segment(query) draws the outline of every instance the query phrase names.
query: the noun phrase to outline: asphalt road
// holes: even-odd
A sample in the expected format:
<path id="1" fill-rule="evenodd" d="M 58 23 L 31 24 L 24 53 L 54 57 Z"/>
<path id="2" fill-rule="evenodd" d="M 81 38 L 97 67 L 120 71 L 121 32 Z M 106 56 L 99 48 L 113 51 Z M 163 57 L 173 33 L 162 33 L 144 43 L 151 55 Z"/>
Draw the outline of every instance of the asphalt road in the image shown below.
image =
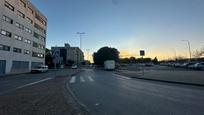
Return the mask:
<path id="1" fill-rule="evenodd" d="M 101 70 L 93 69 L 82 69 L 84 70 L 69 79 L 68 85 L 73 93 L 82 104 L 89 110 L 92 115 L 204 115 L 204 87 L 192 86 L 176 84 L 167 83 L 152 81 L 136 79 L 132 79 L 124 76 L 120 76 L 111 72 Z"/>
<path id="2" fill-rule="evenodd" d="M 23 74 L 8 76 L 2 78 L 1 76 L 0 81 L 0 95 L 11 92 L 18 89 L 31 85 L 46 81 L 51 79 L 55 78 L 56 74 L 57 76 L 64 75 L 70 71 L 73 71 L 71 70 L 59 70 L 61 71 L 53 70 L 49 70 L 48 72 L 44 73 L 33 73 Z"/>

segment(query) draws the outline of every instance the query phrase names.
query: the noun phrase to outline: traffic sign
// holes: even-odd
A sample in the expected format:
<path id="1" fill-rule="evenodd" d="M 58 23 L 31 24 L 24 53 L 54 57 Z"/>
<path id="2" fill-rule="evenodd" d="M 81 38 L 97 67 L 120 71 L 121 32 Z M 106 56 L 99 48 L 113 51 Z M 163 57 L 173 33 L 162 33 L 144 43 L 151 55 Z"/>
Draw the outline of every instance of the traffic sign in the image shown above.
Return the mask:
<path id="1" fill-rule="evenodd" d="M 53 59 L 54 58 L 56 58 L 60 57 L 60 51 L 59 50 L 55 50 L 52 54 Z"/>
<path id="2" fill-rule="evenodd" d="M 64 58 L 60 57 L 60 51 L 59 50 L 55 50 L 52 54 L 53 60 L 52 60 L 55 65 L 55 69 L 56 68 L 56 64 L 59 63 L 61 63 L 63 59 Z"/>
<path id="3" fill-rule="evenodd" d="M 140 50 L 140 56 L 145 56 L 145 51 L 144 50 Z"/>

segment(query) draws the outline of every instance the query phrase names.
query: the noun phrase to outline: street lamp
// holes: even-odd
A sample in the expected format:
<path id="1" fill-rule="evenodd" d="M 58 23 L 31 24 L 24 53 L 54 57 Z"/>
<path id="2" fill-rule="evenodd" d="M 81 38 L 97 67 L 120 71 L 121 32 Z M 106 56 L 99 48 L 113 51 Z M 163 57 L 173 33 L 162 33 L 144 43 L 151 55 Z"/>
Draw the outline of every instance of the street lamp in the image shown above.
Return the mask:
<path id="1" fill-rule="evenodd" d="M 182 40 L 183 42 L 187 42 L 189 50 L 189 54 L 190 60 L 191 62 L 191 56 L 192 58 L 191 54 L 191 50 L 190 41 L 188 40 Z"/>
<path id="2" fill-rule="evenodd" d="M 77 32 L 78 35 L 79 33 L 80 39 L 80 48 L 82 51 L 82 35 L 86 33 L 84 32 Z"/>

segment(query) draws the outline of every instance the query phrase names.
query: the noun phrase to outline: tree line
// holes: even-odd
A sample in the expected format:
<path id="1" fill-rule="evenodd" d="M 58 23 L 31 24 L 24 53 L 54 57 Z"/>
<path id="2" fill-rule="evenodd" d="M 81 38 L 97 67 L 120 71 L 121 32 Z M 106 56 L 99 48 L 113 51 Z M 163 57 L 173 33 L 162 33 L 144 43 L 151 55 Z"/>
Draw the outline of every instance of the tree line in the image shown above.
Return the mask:
<path id="1" fill-rule="evenodd" d="M 127 58 L 119 58 L 119 56 L 120 52 L 115 48 L 107 47 L 108 46 L 104 47 L 103 47 L 98 50 L 98 51 L 93 53 L 93 60 L 95 65 L 103 65 L 104 63 L 104 61 L 109 60 L 113 60 L 119 63 L 128 64 L 133 63 L 131 64 L 136 63 L 149 63 L 151 62 L 157 64 L 158 62 L 158 60 L 156 56 L 154 59 L 148 58 L 137 58 L 133 57 Z"/>

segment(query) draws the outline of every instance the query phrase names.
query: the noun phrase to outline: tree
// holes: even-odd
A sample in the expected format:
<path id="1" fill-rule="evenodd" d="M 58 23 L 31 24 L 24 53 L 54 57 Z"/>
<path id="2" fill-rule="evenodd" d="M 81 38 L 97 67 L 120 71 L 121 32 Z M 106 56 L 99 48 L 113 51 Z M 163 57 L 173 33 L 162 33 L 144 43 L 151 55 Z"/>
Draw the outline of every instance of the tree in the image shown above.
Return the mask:
<path id="1" fill-rule="evenodd" d="M 109 47 L 103 47 L 101 48 L 96 52 L 93 54 L 93 59 L 95 64 L 98 65 L 103 65 L 104 63 L 104 61 L 109 60 L 113 60 L 117 62 L 119 61 L 119 51 L 117 49 Z"/>
<path id="2" fill-rule="evenodd" d="M 154 64 L 158 64 L 158 60 L 156 56 L 152 61 Z"/>
<path id="3" fill-rule="evenodd" d="M 131 63 L 136 63 L 136 58 L 135 57 L 131 57 L 129 58 L 130 62 Z"/>
<path id="4" fill-rule="evenodd" d="M 50 50 L 46 48 L 45 59 L 45 64 L 49 66 L 49 67 L 53 67 L 54 63 L 53 65 L 52 59 L 53 61 L 52 55 Z"/>
<path id="5" fill-rule="evenodd" d="M 119 63 L 128 64 L 130 63 L 130 59 L 128 58 L 120 58 L 119 61 Z"/>
<path id="6" fill-rule="evenodd" d="M 193 53 L 193 56 L 196 58 L 202 58 L 200 57 L 204 56 L 204 47 L 199 50 L 195 50 Z"/>

